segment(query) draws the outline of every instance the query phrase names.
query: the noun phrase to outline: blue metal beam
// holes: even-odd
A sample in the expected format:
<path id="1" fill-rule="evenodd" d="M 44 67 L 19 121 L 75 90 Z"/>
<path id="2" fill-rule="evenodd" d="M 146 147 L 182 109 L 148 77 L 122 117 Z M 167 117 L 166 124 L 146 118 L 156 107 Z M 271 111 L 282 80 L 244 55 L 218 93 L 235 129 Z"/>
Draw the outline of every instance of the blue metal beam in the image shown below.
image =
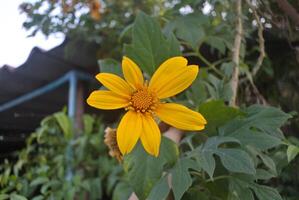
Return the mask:
<path id="1" fill-rule="evenodd" d="M 0 112 L 7 110 L 32 99 L 51 91 L 57 88 L 68 81 L 70 81 L 70 85 L 73 84 L 74 80 L 73 79 L 77 77 L 78 79 L 88 81 L 94 81 L 94 80 L 90 75 L 74 70 L 69 72 L 60 78 L 52 82 L 47 85 L 37 89 L 31 92 L 16 98 L 16 99 L 7 102 L 1 105 L 0 106 Z M 75 102 L 72 102 L 72 105 L 75 105 Z M 72 93 L 73 94 L 74 90 Z M 70 99 L 69 102 L 70 104 Z M 73 113 L 68 113 L 71 114 Z"/>

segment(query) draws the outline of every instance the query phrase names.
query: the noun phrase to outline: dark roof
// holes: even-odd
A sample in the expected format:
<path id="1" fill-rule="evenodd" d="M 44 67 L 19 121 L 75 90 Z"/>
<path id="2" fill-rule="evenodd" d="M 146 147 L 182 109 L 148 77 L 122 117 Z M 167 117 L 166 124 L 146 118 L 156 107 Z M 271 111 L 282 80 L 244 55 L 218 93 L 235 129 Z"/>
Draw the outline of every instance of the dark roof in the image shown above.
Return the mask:
<path id="1" fill-rule="evenodd" d="M 96 52 L 97 46 L 78 42 L 76 43 L 65 40 L 62 44 L 48 51 L 45 51 L 39 48 L 33 48 L 26 62 L 17 68 L 13 68 L 8 66 L 3 66 L 0 70 L 0 106 L 16 98 L 29 93 L 41 87 L 45 86 L 63 76 L 68 72 L 75 70 L 94 76 L 99 70 L 96 58 Z M 68 95 L 68 84 L 64 84 L 58 88 L 48 93 L 42 95 L 16 106 L 0 112 L 0 152 L 12 150 L 23 143 L 25 135 L 30 133 L 38 127 L 41 120 L 46 116 L 55 112 L 60 111 L 63 107 L 67 105 Z M 84 86 L 85 90 L 84 99 L 94 89 L 99 86 L 98 84 L 86 82 Z M 85 106 L 86 111 L 91 112 L 98 112 L 86 105 Z"/>

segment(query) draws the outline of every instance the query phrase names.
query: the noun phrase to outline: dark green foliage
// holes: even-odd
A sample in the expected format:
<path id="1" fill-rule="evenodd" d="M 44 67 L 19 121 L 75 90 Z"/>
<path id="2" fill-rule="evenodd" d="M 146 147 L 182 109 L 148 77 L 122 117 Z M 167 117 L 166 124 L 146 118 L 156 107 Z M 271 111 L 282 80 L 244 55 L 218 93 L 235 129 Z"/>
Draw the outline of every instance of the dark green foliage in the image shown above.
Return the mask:
<path id="1" fill-rule="evenodd" d="M 1 192 L 1 199 L 23 200 L 24 199 L 73 199 L 74 196 L 82 197 L 88 195 L 90 199 L 104 199 L 107 195 L 112 197 L 114 187 L 120 183 L 121 172 L 115 160 L 108 157 L 108 150 L 103 142 L 104 136 L 104 128 L 100 120 L 88 115 L 84 115 L 84 130 L 80 133 L 75 133 L 70 119 L 62 111 L 46 118 L 41 122 L 41 126 L 28 138 L 26 148 L 19 152 L 16 162 L 6 162 L 0 166 L 1 173 L 0 178 Z M 107 181 L 113 179 L 115 180 L 108 186 Z M 76 134 L 76 139 L 70 136 Z"/>

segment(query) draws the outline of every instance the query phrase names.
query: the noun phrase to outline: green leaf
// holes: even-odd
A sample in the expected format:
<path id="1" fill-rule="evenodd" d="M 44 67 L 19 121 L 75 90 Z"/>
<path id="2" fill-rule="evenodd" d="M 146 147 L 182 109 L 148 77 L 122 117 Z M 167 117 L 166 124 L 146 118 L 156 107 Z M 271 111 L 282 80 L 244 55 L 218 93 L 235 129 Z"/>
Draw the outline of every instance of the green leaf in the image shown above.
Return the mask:
<path id="1" fill-rule="evenodd" d="M 200 154 L 195 157 L 197 162 L 203 170 L 205 170 L 211 178 L 212 178 L 216 167 L 215 160 L 213 156 L 213 152 L 207 151 L 202 151 Z"/>
<path id="2" fill-rule="evenodd" d="M 282 200 L 282 198 L 277 191 L 273 188 L 267 186 L 257 185 L 256 183 L 255 187 L 252 187 L 252 188 L 254 191 L 259 200 Z"/>
<path id="3" fill-rule="evenodd" d="M 269 169 L 271 173 L 277 176 L 278 175 L 277 171 L 276 166 L 272 158 L 265 154 L 261 152 L 258 153 L 258 154 L 261 159 L 263 162 Z"/>
<path id="4" fill-rule="evenodd" d="M 127 183 L 121 182 L 117 184 L 113 192 L 112 200 L 128 200 L 133 191 L 132 190 L 130 186 Z"/>
<path id="5" fill-rule="evenodd" d="M 205 41 L 207 44 L 216 49 L 222 54 L 225 54 L 226 47 L 225 42 L 225 40 L 220 37 L 214 36 L 208 36 Z"/>
<path id="6" fill-rule="evenodd" d="M 258 105 L 254 105 L 244 110 L 247 114 L 247 117 L 245 118 L 234 119 L 219 129 L 219 134 L 225 136 L 234 136 L 242 132 L 247 131 L 251 131 L 251 128 L 256 128 L 266 133 L 279 138 L 283 138 L 284 137 L 279 129 L 291 116 L 276 108 L 270 107 L 266 107 Z"/>
<path id="7" fill-rule="evenodd" d="M 0 194 L 0 200 L 5 200 L 9 198 L 9 195 L 5 194 Z"/>
<path id="8" fill-rule="evenodd" d="M 41 195 L 37 195 L 39 196 L 35 196 L 35 197 L 31 199 L 34 200 L 44 200 L 45 198 L 45 197 Z"/>
<path id="9" fill-rule="evenodd" d="M 223 101 L 219 100 L 213 100 L 215 101 L 210 101 L 202 104 L 199 106 L 198 111 L 204 116 L 208 123 L 207 124 L 205 129 L 204 130 L 210 135 L 215 135 L 217 131 L 218 127 L 222 126 L 230 120 L 242 114 L 242 112 L 235 108 L 230 107 L 225 105 Z M 215 111 L 217 111 L 217 115 L 216 116 Z"/>
<path id="10" fill-rule="evenodd" d="M 235 66 L 233 62 L 225 62 L 221 64 L 221 69 L 227 77 L 231 77 L 234 67 Z"/>
<path id="11" fill-rule="evenodd" d="M 162 200 L 166 199 L 170 191 L 170 189 L 168 185 L 168 177 L 167 175 L 163 177 L 155 184 L 155 185 L 153 189 L 151 191 L 147 199 L 148 200 Z"/>
<path id="12" fill-rule="evenodd" d="M 219 145 L 225 143 L 238 143 L 240 142 L 236 139 L 231 137 L 213 136 L 215 137 L 210 137 L 205 143 L 203 147 L 204 150 L 210 150 L 212 151 L 218 148 Z"/>
<path id="13" fill-rule="evenodd" d="M 254 198 L 253 194 L 251 190 L 247 188 L 245 188 L 239 185 L 241 183 L 230 181 L 230 184 L 228 200 L 254 200 Z"/>
<path id="14" fill-rule="evenodd" d="M 255 174 L 256 179 L 263 180 L 268 180 L 274 177 L 274 175 L 263 169 L 257 169 L 256 172 L 256 176 Z"/>
<path id="15" fill-rule="evenodd" d="M 96 177 L 98 178 L 93 178 L 89 180 L 90 190 L 90 199 L 101 199 L 103 194 L 102 193 L 102 185 L 100 177 Z"/>
<path id="16" fill-rule="evenodd" d="M 84 128 L 84 133 L 89 134 L 91 134 L 93 129 L 93 127 L 95 120 L 91 115 L 84 114 L 83 118 Z"/>
<path id="17" fill-rule="evenodd" d="M 249 174 L 255 174 L 255 170 L 253 162 L 248 154 L 244 151 L 240 149 L 224 148 L 218 148 L 219 145 L 225 143 L 240 143 L 237 139 L 230 137 L 224 137 L 217 136 L 211 137 L 204 143 L 204 145 L 197 148 L 190 154 L 195 156 L 198 163 L 209 175 L 212 179 L 215 168 L 215 160 L 213 156 L 215 154 L 219 156 L 224 167 L 228 170 L 233 172 L 237 172 Z"/>
<path id="18" fill-rule="evenodd" d="M 109 58 L 105 59 L 98 60 L 98 64 L 100 68 L 100 72 L 111 73 L 121 76 L 122 76 L 122 71 L 121 64 L 117 61 L 113 59 Z"/>
<path id="19" fill-rule="evenodd" d="M 282 140 L 281 139 L 265 133 L 263 132 L 251 130 L 249 131 L 245 130 L 240 132 L 234 135 L 234 137 L 238 139 L 243 145 L 250 145 L 259 149 L 262 151 L 272 148 L 281 144 L 282 144 Z"/>
<path id="20" fill-rule="evenodd" d="M 173 166 L 176 161 L 178 157 L 178 149 L 176 144 L 170 140 L 162 136 L 162 140 L 160 150 L 160 154 L 157 158 L 150 155 L 145 152 L 141 144 L 139 142 L 131 153 L 124 157 L 124 164 L 123 166 L 125 171 L 128 176 L 128 180 L 134 191 L 140 200 L 145 199 L 147 197 L 154 186 L 158 181 L 162 175 L 164 168 L 168 167 Z"/>
<path id="21" fill-rule="evenodd" d="M 167 40 L 168 46 L 170 47 L 168 47 L 171 51 L 171 53 L 170 54 L 174 56 L 177 55 L 181 55 L 180 45 L 179 41 L 178 41 L 173 33 L 171 33 Z"/>
<path id="22" fill-rule="evenodd" d="M 288 162 L 291 162 L 299 153 L 299 147 L 298 147 L 294 145 L 289 145 L 287 149 L 287 154 Z"/>
<path id="23" fill-rule="evenodd" d="M 23 196 L 16 194 L 11 194 L 10 197 L 11 200 L 27 200 L 27 198 Z"/>
<path id="24" fill-rule="evenodd" d="M 52 180 L 42 186 L 41 188 L 41 192 L 42 194 L 46 194 L 47 190 L 48 192 L 50 187 L 50 189 L 57 189 L 61 186 L 61 182 L 57 180 Z"/>
<path id="25" fill-rule="evenodd" d="M 49 181 L 48 177 L 37 177 L 37 178 L 33 180 L 30 184 L 30 186 L 35 186 L 43 184 L 48 182 Z"/>
<path id="26" fill-rule="evenodd" d="M 223 79 L 221 79 L 209 72 L 205 81 L 206 86 L 212 99 L 222 99 L 225 101 L 229 101 L 232 95 L 232 90 L 229 82 Z"/>
<path id="27" fill-rule="evenodd" d="M 183 158 L 183 159 L 178 160 L 176 164 L 172 170 L 171 169 L 172 181 L 172 187 L 175 199 L 175 200 L 179 200 L 192 184 L 192 180 L 190 174 L 188 170 L 190 168 L 194 168 L 195 164 L 196 165 L 193 160 L 187 158 Z"/>
<path id="28" fill-rule="evenodd" d="M 197 76 L 197 77 L 193 83 L 192 84 L 189 90 L 187 90 L 187 94 L 186 92 L 189 101 L 191 101 L 195 107 L 196 107 L 202 103 L 206 101 L 207 97 L 207 93 L 204 82 L 201 77 Z"/>
<path id="29" fill-rule="evenodd" d="M 139 12 L 136 18 L 133 26 L 132 35 L 132 44 L 124 46 L 125 55 L 126 55 L 139 65 L 139 67 L 150 76 L 152 75 L 154 71 L 158 68 L 160 64 L 170 57 L 177 56 L 181 54 L 178 50 L 179 48 L 179 44 L 176 39 L 172 36 L 167 40 L 164 36 L 157 21 L 142 12 Z"/>
<path id="30" fill-rule="evenodd" d="M 241 197 L 243 196 L 244 190 L 248 190 L 249 188 L 254 191 L 259 200 L 282 200 L 282 199 L 278 192 L 273 188 L 255 183 L 253 177 L 246 175 L 247 176 L 235 175 L 229 179 L 230 189 L 231 189 L 231 193 L 236 193 L 239 198 L 238 198 L 235 199 L 242 200 L 245 198 L 240 198 Z M 250 200 L 252 200 L 255 198 L 250 198 Z"/>
<path id="31" fill-rule="evenodd" d="M 191 15 L 177 17 L 176 19 L 171 21 L 167 24 L 165 28 L 167 33 L 171 31 L 175 32 L 176 36 L 181 39 L 188 43 L 194 50 L 198 50 L 200 43 L 204 40 L 205 34 L 205 33 L 204 29 L 202 25 L 208 22 L 208 20 L 207 16 L 200 14 L 195 13 L 197 14 L 189 14 Z"/>
<path id="32" fill-rule="evenodd" d="M 232 172 L 236 172 L 250 174 L 255 174 L 255 169 L 254 164 L 252 160 L 248 154 L 245 151 L 237 149 L 229 149 L 219 148 L 218 151 L 215 152 L 220 158 L 224 167 L 228 170 Z"/>
<path id="33" fill-rule="evenodd" d="M 205 35 L 204 29 L 200 27 L 197 27 L 192 24 L 192 25 L 187 22 L 187 24 L 185 20 L 181 20 L 177 22 L 180 23 L 180 27 L 181 28 L 177 29 L 176 33 L 178 37 L 179 38 L 184 40 L 185 41 L 195 50 L 200 47 L 199 46 L 200 42 L 202 41 Z"/>
<path id="34" fill-rule="evenodd" d="M 72 138 L 73 134 L 72 128 L 72 124 L 69 118 L 65 113 L 61 112 L 57 113 L 55 113 L 54 116 L 63 132 L 64 136 L 68 139 Z"/>

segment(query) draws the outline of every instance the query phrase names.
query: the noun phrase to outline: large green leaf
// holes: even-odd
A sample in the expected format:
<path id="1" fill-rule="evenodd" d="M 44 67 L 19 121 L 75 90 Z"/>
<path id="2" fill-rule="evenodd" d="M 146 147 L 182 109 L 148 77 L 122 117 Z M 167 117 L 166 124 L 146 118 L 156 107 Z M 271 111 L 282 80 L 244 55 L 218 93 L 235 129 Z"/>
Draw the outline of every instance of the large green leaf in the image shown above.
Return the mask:
<path id="1" fill-rule="evenodd" d="M 172 181 L 172 187 L 175 199 L 175 200 L 179 200 L 192 184 L 192 180 L 190 174 L 188 170 L 190 168 L 196 168 L 196 165 L 193 160 L 185 158 L 178 160 L 176 164 L 172 170 L 171 169 Z"/>
<path id="2" fill-rule="evenodd" d="M 277 191 L 273 188 L 267 186 L 259 185 L 255 184 L 255 187 L 252 187 L 252 188 L 254 191 L 259 200 L 282 200 L 282 198 Z"/>
<path id="3" fill-rule="evenodd" d="M 140 143 L 134 148 L 133 152 L 128 155 L 124 157 L 124 168 L 126 173 L 128 177 L 128 180 L 134 191 L 140 200 L 145 199 L 149 194 L 152 189 L 158 181 L 162 175 L 164 169 L 173 165 L 176 161 L 178 157 L 178 149 L 176 144 L 170 140 L 162 136 L 162 140 L 160 150 L 160 154 L 157 158 L 150 155 L 146 153 Z"/>
<path id="4" fill-rule="evenodd" d="M 100 68 L 100 72 L 111 73 L 121 76 L 122 76 L 122 71 L 121 64 L 117 61 L 113 59 L 109 58 L 106 59 L 98 60 L 98 64 Z"/>
<path id="5" fill-rule="evenodd" d="M 175 32 L 176 36 L 181 39 L 188 43 L 194 50 L 198 50 L 200 44 L 204 39 L 206 34 L 202 25 L 208 23 L 208 17 L 204 15 L 196 13 L 197 14 L 189 14 L 191 15 L 177 17 L 176 19 L 171 21 L 166 25 L 165 30 L 167 32 Z"/>
<path id="6" fill-rule="evenodd" d="M 278 192 L 273 188 L 255 183 L 254 181 L 254 177 L 241 175 L 235 175 L 229 179 L 230 189 L 230 194 L 234 194 L 234 198 L 229 198 L 229 200 L 243 200 L 245 199 L 252 200 L 254 199 L 252 195 L 246 197 L 248 197 L 249 198 L 244 198 L 244 193 L 248 192 L 248 190 L 251 194 L 253 190 L 255 194 L 259 200 L 282 200 L 282 199 Z"/>
<path id="7" fill-rule="evenodd" d="M 157 21 L 152 18 L 144 13 L 143 12 L 139 12 L 136 18 L 133 26 L 132 35 L 132 44 L 124 46 L 125 55 L 126 55 L 137 63 L 142 70 L 151 76 L 156 69 L 162 62 L 171 57 L 181 55 L 179 48 L 179 44 L 174 36 L 172 36 L 167 40 L 164 36 Z"/>
<path id="8" fill-rule="evenodd" d="M 113 191 L 113 193 L 112 200 L 128 200 L 133 191 L 132 191 L 131 187 L 127 183 L 121 182 L 119 183 L 118 183 Z"/>
<path id="9" fill-rule="evenodd" d="M 263 169 L 257 169 L 256 176 L 255 174 L 256 179 L 263 180 L 268 180 L 274 177 L 274 175 L 267 171 Z"/>
<path id="10" fill-rule="evenodd" d="M 189 90 L 187 90 L 186 95 L 187 93 L 188 100 L 192 102 L 192 104 L 196 107 L 206 101 L 207 97 L 207 93 L 204 82 L 200 76 L 197 76 L 197 77 L 192 84 Z M 202 69 L 201 72 L 203 71 Z"/>
<path id="11" fill-rule="evenodd" d="M 220 157 L 222 163 L 226 169 L 232 172 L 237 172 L 249 174 L 255 174 L 255 169 L 254 164 L 250 157 L 245 151 L 238 149 L 229 149 L 219 148 L 218 151 L 214 152 Z"/>
<path id="12" fill-rule="evenodd" d="M 232 172 L 237 172 L 249 174 L 255 174 L 255 170 L 253 162 L 248 154 L 244 151 L 240 149 L 230 148 L 219 148 L 218 145 L 225 143 L 240 143 L 237 139 L 230 137 L 224 137 L 216 136 L 208 139 L 205 144 L 195 149 L 191 155 L 194 155 L 199 164 L 209 175 L 212 179 L 215 168 L 215 163 L 214 154 L 219 156 L 224 167 L 228 170 Z"/>
<path id="13" fill-rule="evenodd" d="M 215 160 L 213 156 L 213 152 L 207 151 L 202 151 L 195 157 L 197 162 L 200 166 L 201 167 L 206 171 L 211 178 L 212 178 L 215 170 L 216 166 Z"/>
<path id="14" fill-rule="evenodd" d="M 282 144 L 282 140 L 279 138 L 265 133 L 260 131 L 250 130 L 243 130 L 233 136 L 238 139 L 243 145 L 250 145 L 259 149 L 263 151 L 274 147 L 279 145 Z"/>
<path id="15" fill-rule="evenodd" d="M 147 199 L 148 200 L 165 200 L 167 197 L 170 191 L 170 189 L 168 183 L 168 177 L 167 175 L 163 177 L 155 184 L 155 185 L 153 189 L 151 191 Z"/>
<path id="16" fill-rule="evenodd" d="M 225 39 L 221 38 L 223 37 L 212 36 L 208 36 L 205 40 L 206 43 L 212 47 L 216 49 L 221 53 L 224 54 L 226 49 L 226 46 Z"/>
<path id="17" fill-rule="evenodd" d="M 259 157 L 262 163 L 268 168 L 270 173 L 275 176 L 279 175 L 277 173 L 276 165 L 272 158 L 258 149 L 255 148 L 250 146 L 247 146 L 246 148 L 251 154 L 252 155 L 257 158 L 258 157 Z"/>
<path id="18" fill-rule="evenodd" d="M 291 116 L 276 108 L 270 107 L 266 107 L 258 105 L 254 105 L 244 110 L 247 114 L 247 118 L 241 118 L 233 120 L 228 123 L 222 127 L 221 127 L 219 131 L 220 135 L 229 136 L 234 136 L 240 133 L 245 131 L 249 131 L 253 128 L 256 128 L 264 132 L 277 137 L 281 138 L 285 137 L 281 133 L 280 128 Z"/>
<path id="19" fill-rule="evenodd" d="M 204 131 L 210 135 L 215 135 L 218 127 L 222 126 L 230 120 L 236 117 L 237 116 L 242 115 L 242 112 L 235 108 L 230 107 L 225 105 L 223 101 L 219 100 L 213 100 L 215 101 L 210 101 L 202 104 L 199 106 L 198 111 L 204 116 L 207 121 L 208 122 Z"/>

